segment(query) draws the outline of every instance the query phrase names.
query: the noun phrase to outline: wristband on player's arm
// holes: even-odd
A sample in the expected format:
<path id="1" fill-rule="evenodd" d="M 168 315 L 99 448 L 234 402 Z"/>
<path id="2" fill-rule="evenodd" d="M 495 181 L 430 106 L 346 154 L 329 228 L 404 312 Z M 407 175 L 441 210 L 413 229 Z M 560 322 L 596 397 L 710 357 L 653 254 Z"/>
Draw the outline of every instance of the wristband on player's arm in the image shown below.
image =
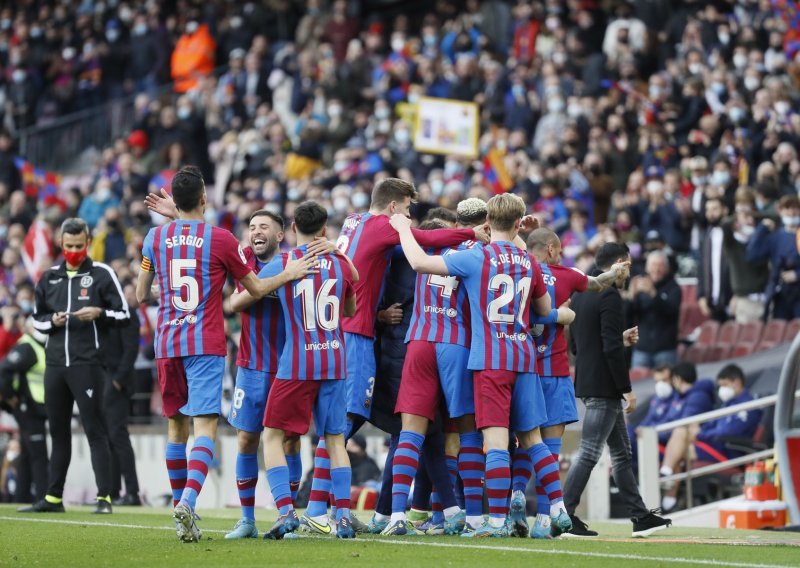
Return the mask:
<path id="1" fill-rule="evenodd" d="M 558 319 L 558 309 L 555 308 L 550 311 L 548 315 L 544 316 L 540 316 L 537 314 L 533 314 L 531 321 L 531 325 L 542 324 L 540 325 L 548 324 L 552 324 L 557 323 Z"/>

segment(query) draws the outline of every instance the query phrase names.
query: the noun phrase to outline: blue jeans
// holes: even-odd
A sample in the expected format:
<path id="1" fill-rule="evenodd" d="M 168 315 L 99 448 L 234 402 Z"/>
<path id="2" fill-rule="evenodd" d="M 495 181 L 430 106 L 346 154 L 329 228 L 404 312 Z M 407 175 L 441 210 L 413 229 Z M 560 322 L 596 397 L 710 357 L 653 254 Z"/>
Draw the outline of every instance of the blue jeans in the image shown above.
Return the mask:
<path id="1" fill-rule="evenodd" d="M 631 367 L 655 368 L 664 364 L 672 366 L 678 362 L 677 354 L 677 350 L 672 350 L 658 351 L 653 353 L 637 350 L 633 350 Z"/>
<path id="2" fill-rule="evenodd" d="M 612 463 L 612 475 L 631 517 L 643 517 L 649 512 L 640 496 L 632 468 L 631 447 L 620 399 L 600 398 L 586 398 L 582 400 L 586 408 L 582 430 L 582 436 L 579 454 L 570 469 L 564 487 L 564 504 L 569 514 L 574 514 L 591 473 L 601 456 L 606 442 L 609 447 Z"/>

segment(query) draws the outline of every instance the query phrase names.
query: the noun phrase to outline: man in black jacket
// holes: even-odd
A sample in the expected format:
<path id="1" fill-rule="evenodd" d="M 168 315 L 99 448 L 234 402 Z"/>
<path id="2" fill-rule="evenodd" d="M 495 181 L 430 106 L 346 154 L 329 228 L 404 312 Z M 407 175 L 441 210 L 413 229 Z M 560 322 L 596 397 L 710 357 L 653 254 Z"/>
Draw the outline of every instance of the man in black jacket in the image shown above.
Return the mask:
<path id="1" fill-rule="evenodd" d="M 623 413 L 630 413 L 636 408 L 636 395 L 632 392 L 624 350 L 638 341 L 638 329 L 624 330 L 623 301 L 619 291 L 624 285 L 629 275 L 626 271 L 621 273 L 614 286 L 599 294 L 579 294 L 571 302 L 577 317 L 569 329 L 573 352 L 577 353 L 575 377 L 576 397 L 581 398 L 586 406 L 580 451 L 569 472 L 564 488 L 564 502 L 573 522 L 573 529 L 569 532 L 576 536 L 598 536 L 574 515 L 590 476 L 607 442 L 611 451 L 613 477 L 632 518 L 634 537 L 644 537 L 670 525 L 672 521 L 656 516 L 646 508 L 640 496 L 632 469 L 630 444 Z M 598 271 L 607 271 L 614 263 L 630 261 L 629 250 L 625 244 L 607 243 L 599 249 L 595 259 Z"/>
<path id="2" fill-rule="evenodd" d="M 670 270 L 669 258 L 663 251 L 653 251 L 647 255 L 644 275 L 633 278 L 630 285 L 631 300 L 630 306 L 634 321 L 641 331 L 641 338 L 633 352 L 632 367 L 654 368 L 662 364 L 672 365 L 677 362 L 678 324 L 682 293 Z"/>
<path id="3" fill-rule="evenodd" d="M 63 512 L 62 494 L 71 457 L 71 424 L 73 403 L 77 403 L 83 425 L 89 444 L 92 464 L 98 489 L 95 513 L 111 513 L 111 486 L 109 442 L 103 412 L 104 374 L 99 346 L 105 339 L 107 328 L 123 325 L 130 319 L 129 309 L 118 280 L 111 268 L 88 257 L 89 231 L 86 222 L 78 218 L 69 218 L 61 226 L 61 247 L 65 260 L 42 274 L 35 291 L 34 326 L 37 331 L 49 335 L 46 347 L 45 400 L 52 441 L 48 491 L 45 498 L 19 512 Z"/>
<path id="4" fill-rule="evenodd" d="M 135 286 L 127 282 L 124 286 L 124 293 L 130 307 L 130 318 L 126 326 L 109 329 L 101 350 L 102 358 L 106 373 L 106 384 L 104 394 L 105 416 L 111 450 L 111 474 L 112 478 L 111 493 L 113 505 L 141 506 L 138 479 L 135 466 L 135 458 L 128 429 L 128 420 L 130 412 L 130 400 L 133 390 L 134 365 L 140 346 L 140 321 L 136 309 Z M 121 497 L 121 476 L 124 480 L 126 494 Z"/>
<path id="5" fill-rule="evenodd" d="M 0 362 L 0 407 L 12 413 L 19 427 L 21 451 L 18 460 L 15 498 L 16 502 L 30 502 L 32 484 L 35 488 L 36 499 L 43 499 L 47 488 L 48 476 L 48 457 L 46 443 L 46 425 L 47 416 L 44 403 L 45 336 L 34 329 L 29 320 L 25 333 L 8 353 Z"/>

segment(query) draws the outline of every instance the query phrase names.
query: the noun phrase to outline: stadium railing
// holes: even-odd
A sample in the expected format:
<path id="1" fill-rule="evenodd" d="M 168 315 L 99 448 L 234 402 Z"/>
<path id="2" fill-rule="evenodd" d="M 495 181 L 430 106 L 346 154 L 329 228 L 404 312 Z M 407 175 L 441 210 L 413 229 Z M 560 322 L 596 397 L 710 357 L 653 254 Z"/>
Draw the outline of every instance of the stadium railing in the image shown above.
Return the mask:
<path id="1" fill-rule="evenodd" d="M 641 427 L 637 438 L 638 446 L 639 485 L 642 497 L 646 503 L 661 503 L 661 484 L 686 481 L 687 508 L 691 508 L 693 504 L 692 480 L 709 475 L 774 457 L 775 449 L 771 448 L 746 454 L 742 456 L 721 462 L 692 469 L 688 449 L 686 459 L 687 466 L 686 471 L 669 476 L 660 477 L 659 445 L 658 434 L 662 432 L 668 432 L 680 427 L 697 425 L 742 412 L 775 406 L 779 396 L 775 394 L 729 407 L 719 409 L 656 426 Z M 796 399 L 800 397 L 800 389 L 794 393 Z"/>
<path id="2" fill-rule="evenodd" d="M 14 135 L 18 141 L 19 154 L 38 168 L 62 172 L 72 166 L 83 151 L 93 148 L 100 152 L 118 137 L 127 137 L 135 124 L 134 104 L 137 94 L 132 94 L 118 99 L 110 100 L 95 107 L 79 111 L 22 129 Z M 175 96 L 173 92 L 174 83 L 170 82 L 156 87 L 154 91 L 148 93 L 151 99 L 162 99 L 166 96 Z M 218 77 L 229 69 L 227 64 L 214 69 L 213 74 Z"/>

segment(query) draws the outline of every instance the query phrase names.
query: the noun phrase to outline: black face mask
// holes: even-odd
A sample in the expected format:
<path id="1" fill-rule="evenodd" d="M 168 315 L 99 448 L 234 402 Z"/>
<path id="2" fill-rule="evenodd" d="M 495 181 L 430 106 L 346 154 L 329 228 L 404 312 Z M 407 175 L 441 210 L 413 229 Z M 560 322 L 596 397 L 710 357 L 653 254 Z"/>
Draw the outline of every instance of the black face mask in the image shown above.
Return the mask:
<path id="1" fill-rule="evenodd" d="M 596 164 L 592 164 L 589 168 L 589 172 L 596 176 L 602 173 L 601 167 L 600 166 Z"/>

